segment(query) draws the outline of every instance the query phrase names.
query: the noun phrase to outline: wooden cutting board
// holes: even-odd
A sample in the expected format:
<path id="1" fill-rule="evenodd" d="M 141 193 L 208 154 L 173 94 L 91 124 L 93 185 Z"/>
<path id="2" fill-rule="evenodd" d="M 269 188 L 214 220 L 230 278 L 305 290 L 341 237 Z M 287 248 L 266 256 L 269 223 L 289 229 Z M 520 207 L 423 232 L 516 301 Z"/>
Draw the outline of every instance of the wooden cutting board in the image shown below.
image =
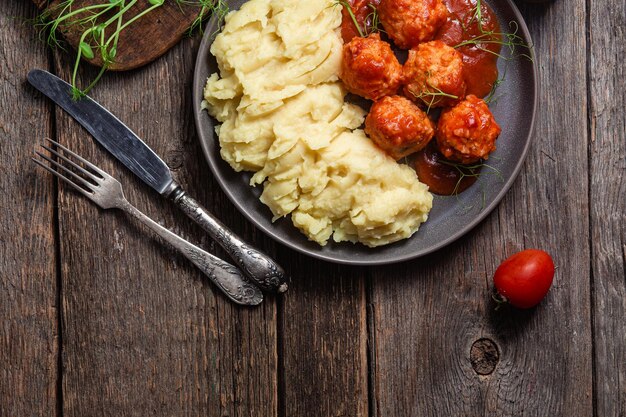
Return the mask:
<path id="1" fill-rule="evenodd" d="M 201 10 L 199 6 L 191 5 L 179 5 L 173 0 L 166 0 L 162 6 L 139 19 L 121 33 L 117 48 L 118 52 L 114 62 L 109 68 L 116 71 L 130 70 L 144 65 L 159 57 L 172 47 L 186 34 L 189 27 L 196 18 Z M 79 30 L 71 29 L 63 32 L 62 36 L 72 47 L 76 48 L 81 34 Z M 142 0 L 126 13 L 125 20 L 129 19 L 149 6 L 148 1 Z M 46 0 L 32 0 L 41 9 L 52 8 L 61 1 L 59 0 L 50 1 Z M 103 0 L 76 0 L 74 4 L 75 8 L 96 4 L 102 4 Z M 100 67 L 102 63 L 97 54 L 95 58 L 89 62 Z"/>

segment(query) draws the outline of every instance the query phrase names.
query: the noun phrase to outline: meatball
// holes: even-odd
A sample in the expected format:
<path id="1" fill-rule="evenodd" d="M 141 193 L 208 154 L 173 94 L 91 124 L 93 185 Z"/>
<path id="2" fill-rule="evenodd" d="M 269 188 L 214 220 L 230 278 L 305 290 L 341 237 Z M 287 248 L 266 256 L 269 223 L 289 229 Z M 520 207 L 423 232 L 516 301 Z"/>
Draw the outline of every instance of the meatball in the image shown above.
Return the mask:
<path id="1" fill-rule="evenodd" d="M 416 46 L 420 43 L 433 39 L 438 30 L 448 18 L 448 10 L 441 0 L 381 0 L 378 9 L 379 18 L 386 32 L 399 48 L 407 49 Z"/>
<path id="2" fill-rule="evenodd" d="M 441 41 L 437 40 L 418 45 L 416 48 L 410 50 L 408 58 L 403 68 L 404 85 L 404 94 L 410 99 L 421 105 L 429 107 L 441 107 L 452 106 L 465 96 L 466 86 L 464 74 L 464 66 L 462 54 Z"/>
<path id="3" fill-rule="evenodd" d="M 501 131 L 486 103 L 481 99 L 473 95 L 469 95 L 454 107 L 443 110 L 438 122 L 436 139 L 439 150 L 447 159 L 465 164 L 473 163 L 483 159 L 487 159 L 489 154 L 495 150 L 495 142 Z"/>
<path id="4" fill-rule="evenodd" d="M 402 68 L 388 43 L 381 40 L 379 34 L 370 34 L 367 38 L 356 37 L 343 46 L 343 58 L 340 76 L 349 91 L 353 93 L 369 99 L 376 100 L 384 96 L 395 94 L 401 84 L 402 76 Z"/>
<path id="5" fill-rule="evenodd" d="M 434 136 L 434 124 L 422 110 L 409 100 L 401 96 L 387 96 L 373 104 L 365 122 L 365 131 L 373 141 L 388 154 L 396 160 L 423 149 Z"/>

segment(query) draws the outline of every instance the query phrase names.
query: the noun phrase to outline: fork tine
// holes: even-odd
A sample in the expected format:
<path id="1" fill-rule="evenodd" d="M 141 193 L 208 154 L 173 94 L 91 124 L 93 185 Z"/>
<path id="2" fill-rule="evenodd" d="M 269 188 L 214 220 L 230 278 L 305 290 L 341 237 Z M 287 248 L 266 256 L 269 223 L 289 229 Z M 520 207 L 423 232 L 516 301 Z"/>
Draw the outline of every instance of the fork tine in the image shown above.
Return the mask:
<path id="1" fill-rule="evenodd" d="M 51 168 L 37 159 L 35 158 L 31 158 L 34 162 L 54 175 L 58 177 L 66 182 L 72 186 L 78 191 L 88 198 L 93 200 L 92 194 L 88 192 L 83 188 L 79 186 L 71 180 L 62 174 L 55 170 Z"/>
<path id="2" fill-rule="evenodd" d="M 65 156 L 49 147 L 41 143 L 41 147 L 64 161 L 69 164 L 94 181 L 98 183 L 102 180 L 102 177 L 99 177 L 90 172 Z M 50 162 L 50 159 L 45 158 Z"/>
<path id="3" fill-rule="evenodd" d="M 72 177 L 80 181 L 86 187 L 91 189 L 94 185 L 90 183 L 83 178 L 60 163 L 48 157 L 48 156 L 37 151 L 34 151 L 37 155 L 45 160 L 53 166 L 61 168 L 65 172 L 69 174 Z"/>
<path id="4" fill-rule="evenodd" d="M 59 143 L 49 138 L 46 138 L 47 141 L 60 148 L 77 159 L 83 163 L 91 169 L 99 174 L 104 178 L 108 176 L 108 174 L 93 164 L 77 154 L 67 148 Z"/>

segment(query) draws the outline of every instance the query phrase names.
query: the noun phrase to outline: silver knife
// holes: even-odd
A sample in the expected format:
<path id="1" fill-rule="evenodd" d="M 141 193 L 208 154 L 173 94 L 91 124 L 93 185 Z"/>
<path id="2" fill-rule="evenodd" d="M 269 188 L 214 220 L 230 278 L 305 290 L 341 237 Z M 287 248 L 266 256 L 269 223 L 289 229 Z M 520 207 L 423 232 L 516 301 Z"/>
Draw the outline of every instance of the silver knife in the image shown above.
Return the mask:
<path id="1" fill-rule="evenodd" d="M 60 106 L 77 121 L 104 147 L 137 176 L 163 196 L 169 198 L 191 218 L 207 231 L 214 240 L 224 248 L 244 274 L 262 289 L 281 293 L 287 290 L 287 277 L 284 270 L 272 259 L 257 249 L 247 244 L 186 193 L 174 179 L 167 165 L 133 132 L 116 117 L 95 101 L 86 96 L 78 100 L 73 100 L 71 86 L 63 80 L 44 70 L 35 69 L 28 72 L 28 82 Z"/>

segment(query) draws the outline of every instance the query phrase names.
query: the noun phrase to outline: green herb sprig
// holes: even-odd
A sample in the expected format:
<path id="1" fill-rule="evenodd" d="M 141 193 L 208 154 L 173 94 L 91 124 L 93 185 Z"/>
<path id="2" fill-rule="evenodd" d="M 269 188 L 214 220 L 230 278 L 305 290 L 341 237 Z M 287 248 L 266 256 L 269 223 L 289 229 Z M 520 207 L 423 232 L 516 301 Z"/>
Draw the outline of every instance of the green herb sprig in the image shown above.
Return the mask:
<path id="1" fill-rule="evenodd" d="M 191 37 L 198 30 L 202 31 L 202 23 L 205 17 L 209 15 L 217 16 L 218 24 L 215 31 L 219 31 L 221 25 L 225 17 L 230 11 L 228 6 L 225 0 L 175 0 L 179 6 L 186 5 L 200 6 L 200 10 L 195 20 L 193 21 L 188 29 L 188 33 Z"/>
<path id="2" fill-rule="evenodd" d="M 503 74 L 495 80 L 489 93 L 483 100 L 489 105 L 489 104 L 496 103 L 499 97 L 500 96 L 496 96 L 496 92 L 499 87 L 504 81 L 506 77 L 506 66 Z"/>
<path id="3" fill-rule="evenodd" d="M 531 53 L 532 46 L 525 42 L 523 38 L 518 34 L 519 30 L 519 25 L 514 21 L 509 21 L 509 32 L 499 32 L 492 30 L 486 30 L 483 24 L 482 7 L 482 0 L 476 0 L 476 4 L 470 24 L 478 21 L 479 29 L 481 33 L 473 38 L 466 40 L 454 46 L 455 49 L 467 46 L 474 46 L 480 50 L 494 55 L 507 63 L 516 58 L 525 58 L 532 62 L 533 60 Z M 489 94 L 484 100 L 488 103 L 495 102 L 495 95 L 497 88 L 501 85 L 505 78 L 506 70 L 505 66 L 505 73 L 495 81 Z M 499 45 L 506 50 L 508 50 L 508 55 L 489 49 L 488 45 Z M 520 50 L 525 52 L 518 52 Z"/>
<path id="4" fill-rule="evenodd" d="M 481 172 L 482 168 L 486 168 L 490 170 L 491 173 L 495 174 L 500 181 L 503 181 L 503 177 L 500 171 L 495 167 L 491 165 L 487 164 L 483 162 L 472 164 L 473 165 L 462 164 L 442 159 L 438 162 L 450 166 L 456 169 L 460 176 L 453 190 L 452 195 L 459 195 L 459 189 L 463 180 L 466 178 L 479 178 L 483 173 Z"/>
<path id="5" fill-rule="evenodd" d="M 148 7 L 129 19 L 125 19 L 126 14 L 137 5 L 138 0 L 101 0 L 101 3 L 75 8 L 75 0 L 65 0 L 55 6 L 49 7 L 34 19 L 33 24 L 38 29 L 40 38 L 44 40 L 50 47 L 64 49 L 63 44 L 58 37 L 58 32 L 65 32 L 71 29 L 77 29 L 80 35 L 71 77 L 73 99 L 79 99 L 85 95 L 96 85 L 103 75 L 113 64 L 118 53 L 118 44 L 121 33 L 141 19 L 162 6 L 166 0 L 147 0 Z M 210 13 L 215 13 L 221 22 L 228 12 L 228 8 L 224 0 L 169 0 L 176 2 L 180 7 L 184 4 L 198 6 L 200 10 L 196 18 L 189 27 L 189 34 L 193 33 L 201 24 L 204 18 Z M 79 88 L 77 80 L 78 70 L 82 61 L 94 59 L 97 55 L 100 59 L 102 64 L 100 70 L 94 79 L 84 88 Z"/>
<path id="6" fill-rule="evenodd" d="M 426 74 L 426 88 L 418 93 L 408 90 L 415 98 L 420 101 L 427 106 L 426 113 L 430 113 L 431 108 L 435 105 L 437 101 L 443 98 L 459 99 L 459 96 L 447 93 L 431 83 L 430 79 L 431 77 L 431 73 L 429 70 Z"/>
<path id="7" fill-rule="evenodd" d="M 452 94 L 446 93 L 437 87 L 433 85 L 429 82 L 427 82 L 428 87 L 432 90 L 424 90 L 418 93 L 412 92 L 411 93 L 415 98 L 419 100 L 427 106 L 426 113 L 430 113 L 431 108 L 435 105 L 437 100 L 441 97 L 455 99 L 459 99 L 459 97 Z M 427 102 L 427 97 L 429 99 Z"/>
<path id="8" fill-rule="evenodd" d="M 333 6 L 341 6 L 346 10 L 352 21 L 360 37 L 366 37 L 373 33 L 384 32 L 380 27 L 380 21 L 377 9 L 375 5 L 371 3 L 366 4 L 370 10 L 369 14 L 364 18 L 363 27 L 358 22 L 351 5 L 347 0 L 336 0 Z M 369 26 L 368 26 L 367 22 L 371 22 Z"/>
<path id="9" fill-rule="evenodd" d="M 524 41 L 522 37 L 518 35 L 519 27 L 516 22 L 512 21 L 509 24 L 510 32 L 485 31 L 481 24 L 481 34 L 455 45 L 454 48 L 459 48 L 472 45 L 478 49 L 496 56 L 506 61 L 512 60 L 518 57 L 523 57 L 532 61 L 532 58 L 529 53 L 515 53 L 518 47 L 530 50 L 530 46 Z M 484 45 L 500 45 L 509 50 L 509 57 L 499 52 L 493 51 Z"/>
<path id="10" fill-rule="evenodd" d="M 370 26 L 369 33 L 373 33 L 378 32 L 386 33 L 381 27 L 380 17 L 379 16 L 378 11 L 375 5 L 371 3 L 368 3 L 368 8 L 370 9 L 370 13 L 365 17 L 365 22 L 371 22 Z"/>

